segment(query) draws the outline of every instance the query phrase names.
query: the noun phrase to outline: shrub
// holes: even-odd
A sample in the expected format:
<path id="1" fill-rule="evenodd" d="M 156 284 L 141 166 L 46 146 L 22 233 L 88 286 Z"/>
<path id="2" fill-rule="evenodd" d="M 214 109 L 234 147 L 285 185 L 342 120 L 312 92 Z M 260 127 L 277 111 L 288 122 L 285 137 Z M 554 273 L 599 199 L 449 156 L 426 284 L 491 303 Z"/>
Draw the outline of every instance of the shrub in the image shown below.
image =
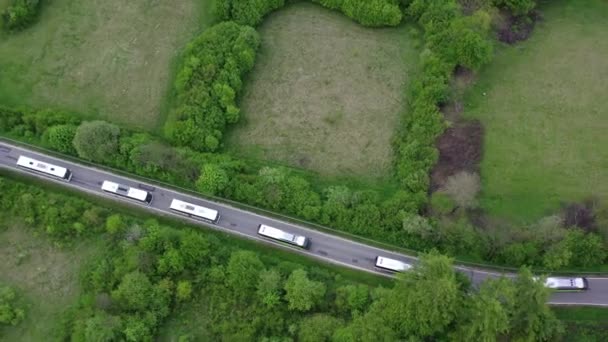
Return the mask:
<path id="1" fill-rule="evenodd" d="M 40 2 L 39 0 L 12 0 L 11 4 L 1 14 L 3 25 L 6 30 L 20 30 L 25 28 L 31 24 L 35 19 L 39 8 Z"/>
<path id="2" fill-rule="evenodd" d="M 212 195 L 216 195 L 223 191 L 226 187 L 228 185 L 229 179 L 228 175 L 224 169 L 219 166 L 215 164 L 206 164 L 202 169 L 200 177 L 196 183 L 196 186 L 199 191 Z"/>
<path id="3" fill-rule="evenodd" d="M 73 125 L 56 125 L 48 128 L 45 132 L 43 138 L 51 148 L 63 153 L 74 154 L 76 151 L 73 144 L 73 141 L 76 134 L 77 127 Z"/>
<path id="4" fill-rule="evenodd" d="M 120 128 L 113 124 L 108 123 L 104 121 L 92 121 L 85 122 L 78 127 L 73 141 L 73 145 L 77 152 L 79 157 L 93 161 L 102 162 L 112 161 L 115 157 L 118 151 L 119 144 Z"/>
<path id="5" fill-rule="evenodd" d="M 476 197 L 481 188 L 480 180 L 478 174 L 462 171 L 448 178 L 442 191 L 449 195 L 460 208 L 465 209 L 470 209 L 476 207 L 477 205 Z"/>
<path id="6" fill-rule="evenodd" d="M 0 284 L 0 325 L 16 325 L 25 318 L 25 311 L 16 304 L 18 299 L 17 294 L 13 288 Z"/>
<path id="7" fill-rule="evenodd" d="M 533 10 L 536 5 L 536 0 L 495 0 L 495 4 L 498 6 L 504 7 L 510 10 L 513 14 L 517 16 L 529 14 Z"/>

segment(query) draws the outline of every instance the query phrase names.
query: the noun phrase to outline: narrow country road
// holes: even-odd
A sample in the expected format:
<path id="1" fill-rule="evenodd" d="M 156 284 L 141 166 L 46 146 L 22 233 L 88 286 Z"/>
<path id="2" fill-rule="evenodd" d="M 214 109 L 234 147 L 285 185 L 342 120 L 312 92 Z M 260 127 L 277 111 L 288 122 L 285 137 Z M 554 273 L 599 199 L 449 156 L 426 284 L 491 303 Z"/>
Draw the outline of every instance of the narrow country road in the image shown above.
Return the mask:
<path id="1" fill-rule="evenodd" d="M 374 267 L 375 257 L 379 255 L 403 261 L 412 264 L 416 263 L 416 258 L 382 249 L 291 223 L 264 216 L 225 204 L 207 200 L 169 189 L 150 184 L 95 168 L 70 161 L 56 158 L 4 142 L 0 142 L 0 168 L 30 175 L 88 193 L 127 203 L 161 215 L 178 217 L 191 223 L 274 245 L 293 252 L 304 254 L 332 263 L 359 270 L 386 275 L 391 274 L 381 272 Z M 608 306 L 608 278 L 589 277 L 589 290 L 578 293 L 553 293 L 550 304 L 563 305 L 581 305 Z M 32 173 L 16 166 L 17 158 L 22 155 L 67 168 L 72 171 L 73 177 L 69 183 Z M 175 198 L 218 210 L 221 217 L 217 226 L 186 217 L 169 210 L 169 203 Z M 306 250 L 296 249 L 257 236 L 257 226 L 262 223 L 294 233 L 306 236 L 310 239 L 310 248 Z M 108 194 L 101 190 L 101 184 L 104 179 L 148 191 L 154 196 L 150 206 L 138 203 Z M 496 277 L 502 275 L 496 272 L 457 266 L 457 269 L 470 277 L 473 283 L 478 283 L 489 277 Z"/>

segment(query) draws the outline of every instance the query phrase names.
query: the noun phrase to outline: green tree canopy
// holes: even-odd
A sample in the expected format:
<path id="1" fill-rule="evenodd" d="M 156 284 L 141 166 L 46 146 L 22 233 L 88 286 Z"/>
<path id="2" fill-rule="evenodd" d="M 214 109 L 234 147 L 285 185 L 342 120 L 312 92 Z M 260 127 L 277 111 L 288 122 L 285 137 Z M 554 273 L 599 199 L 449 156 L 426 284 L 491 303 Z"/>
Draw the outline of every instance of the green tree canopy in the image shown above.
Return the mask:
<path id="1" fill-rule="evenodd" d="M 325 294 L 326 288 L 323 283 L 315 281 L 309 279 L 306 270 L 298 269 L 292 272 L 285 285 L 285 289 L 286 293 L 285 297 L 288 302 L 288 308 L 291 310 L 304 311 L 308 311 L 318 304 Z"/>

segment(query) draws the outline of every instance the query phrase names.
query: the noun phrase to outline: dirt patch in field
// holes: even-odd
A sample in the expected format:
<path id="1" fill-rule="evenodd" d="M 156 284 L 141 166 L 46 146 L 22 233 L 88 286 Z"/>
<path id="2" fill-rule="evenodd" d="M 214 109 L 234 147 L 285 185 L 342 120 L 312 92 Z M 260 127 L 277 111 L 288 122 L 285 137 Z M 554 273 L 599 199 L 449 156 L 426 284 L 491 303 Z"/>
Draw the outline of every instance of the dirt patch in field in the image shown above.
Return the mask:
<path id="1" fill-rule="evenodd" d="M 595 223 L 596 221 L 595 209 L 596 203 L 592 198 L 579 203 L 571 203 L 563 206 L 562 212 L 564 218 L 563 222 L 565 228 L 576 227 L 589 231 L 593 231 L 597 228 Z"/>
<path id="2" fill-rule="evenodd" d="M 526 40 L 531 34 L 536 24 L 536 22 L 542 19 L 539 11 L 532 11 L 529 15 L 521 16 L 515 16 L 511 13 L 502 9 L 499 14 L 499 17 L 497 25 L 497 38 L 502 42 L 509 44 L 514 44 L 520 41 Z"/>
<path id="3" fill-rule="evenodd" d="M 431 191 L 435 191 L 443 186 L 447 178 L 461 171 L 478 172 L 478 165 L 481 159 L 482 154 L 483 132 L 483 127 L 479 121 L 472 121 L 459 123 L 447 129 L 444 133 L 437 141 L 436 146 L 439 151 L 439 159 L 431 174 Z"/>

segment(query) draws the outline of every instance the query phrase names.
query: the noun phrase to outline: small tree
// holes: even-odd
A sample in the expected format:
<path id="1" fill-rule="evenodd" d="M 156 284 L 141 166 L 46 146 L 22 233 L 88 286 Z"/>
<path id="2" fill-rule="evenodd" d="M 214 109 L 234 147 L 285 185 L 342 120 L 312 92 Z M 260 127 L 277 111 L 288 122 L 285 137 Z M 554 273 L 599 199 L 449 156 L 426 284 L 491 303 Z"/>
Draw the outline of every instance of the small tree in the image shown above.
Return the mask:
<path id="1" fill-rule="evenodd" d="M 12 325 L 16 325 L 25 318 L 25 313 L 22 308 L 16 307 L 17 295 L 15 291 L 11 288 L 7 286 L 0 285 L 0 325 L 8 324 Z"/>
<path id="2" fill-rule="evenodd" d="M 178 301 L 183 302 L 181 301 L 186 301 L 190 299 L 192 294 L 192 286 L 190 282 L 186 280 L 183 280 L 178 282 L 176 292 L 176 297 Z"/>
<path id="3" fill-rule="evenodd" d="M 113 235 L 123 232 L 126 227 L 120 214 L 113 214 L 106 219 L 106 228 L 107 232 Z"/>
<path id="4" fill-rule="evenodd" d="M 317 304 L 325 296 L 326 288 L 323 283 L 310 280 L 305 270 L 297 269 L 292 272 L 285 285 L 286 294 L 285 297 L 289 303 L 287 307 L 291 310 L 304 311 L 308 311 Z"/>
<path id="5" fill-rule="evenodd" d="M 80 157 L 94 161 L 100 162 L 113 160 L 118 152 L 120 130 L 118 126 L 102 121 L 92 121 L 83 123 L 77 128 L 73 143 L 75 149 Z"/>
<path id="6" fill-rule="evenodd" d="M 476 197 L 481 188 L 480 180 L 478 174 L 462 171 L 448 178 L 442 191 L 449 195 L 461 209 L 470 209 L 476 207 L 477 205 Z"/>
<path id="7" fill-rule="evenodd" d="M 280 273 L 273 269 L 274 270 L 266 270 L 261 273 L 259 281 L 257 285 L 257 294 L 262 302 L 269 307 L 273 307 L 280 302 L 281 278 Z"/>
<path id="8" fill-rule="evenodd" d="M 86 341 L 105 342 L 115 341 L 120 339 L 121 321 L 120 317 L 109 315 L 103 311 L 98 311 L 95 315 L 86 321 L 85 334 Z"/>
<path id="9" fill-rule="evenodd" d="M 218 165 L 214 164 L 205 164 L 201 170 L 201 174 L 196 184 L 198 190 L 204 193 L 212 195 L 216 195 L 220 193 L 225 189 L 229 182 L 229 178 L 227 172 L 222 168 Z"/>
<path id="10" fill-rule="evenodd" d="M 48 128 L 45 133 L 45 139 L 51 148 L 63 153 L 67 153 L 71 154 L 76 152 L 73 145 L 73 141 L 76 133 L 77 127 L 73 125 L 57 125 Z"/>

